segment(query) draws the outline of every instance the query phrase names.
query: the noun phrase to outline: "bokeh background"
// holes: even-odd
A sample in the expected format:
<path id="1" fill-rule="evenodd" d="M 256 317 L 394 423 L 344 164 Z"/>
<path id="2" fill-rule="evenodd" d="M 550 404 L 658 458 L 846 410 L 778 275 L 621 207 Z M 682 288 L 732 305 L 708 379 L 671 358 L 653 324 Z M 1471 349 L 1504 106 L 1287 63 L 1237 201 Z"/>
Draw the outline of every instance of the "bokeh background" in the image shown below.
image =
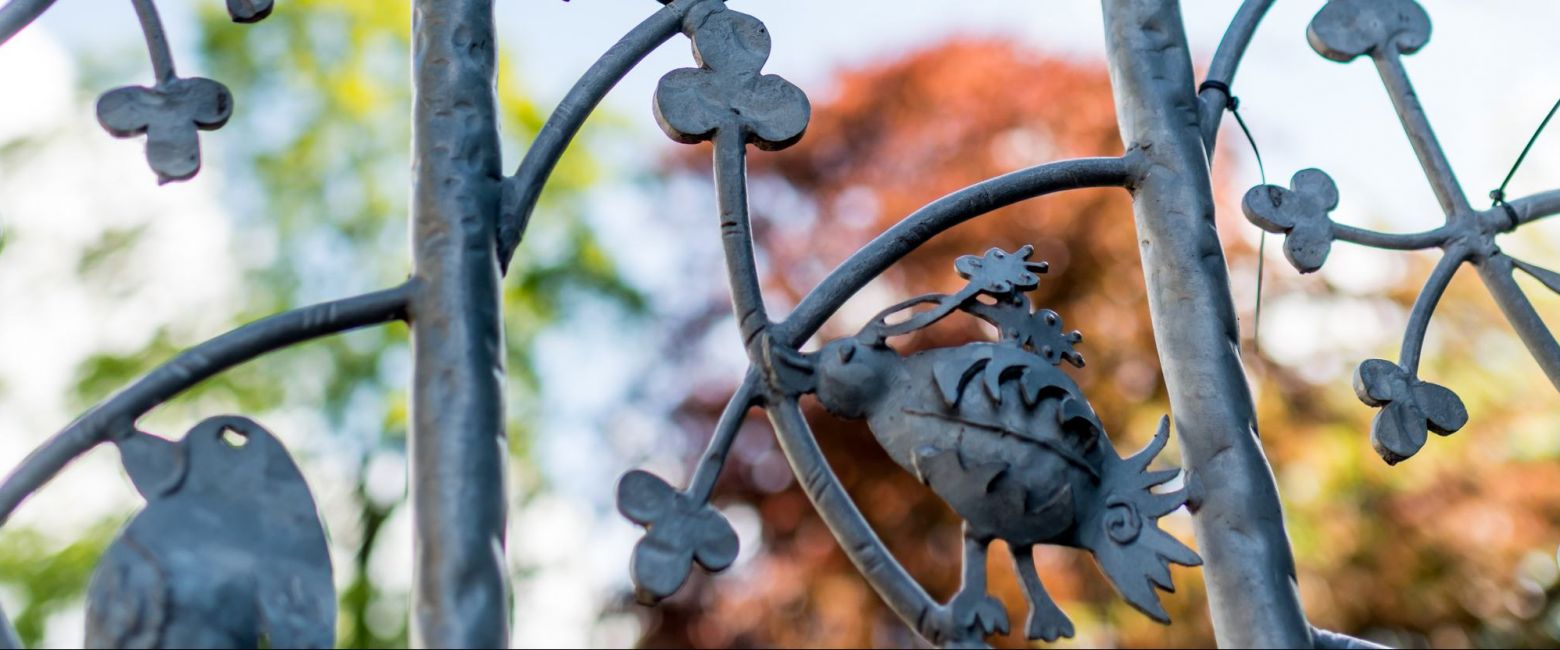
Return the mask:
<path id="1" fill-rule="evenodd" d="M 181 71 L 224 81 L 238 100 L 231 124 L 202 138 L 206 168 L 194 181 L 158 187 L 135 142 L 113 140 L 96 125 L 91 106 L 100 91 L 150 79 L 130 4 L 65 0 L 0 52 L 0 469 L 7 469 L 77 413 L 173 353 L 239 323 L 294 306 L 392 285 L 407 274 L 408 75 L 406 3 L 377 0 L 286 0 L 259 26 L 232 26 L 216 0 L 161 2 Z M 614 478 L 641 466 L 681 483 L 745 366 L 723 283 L 706 149 L 673 145 L 655 128 L 648 101 L 659 74 L 691 63 L 681 38 L 651 56 L 611 96 L 559 168 L 504 286 L 508 327 L 514 641 L 518 647 L 908 646 L 916 643 L 856 574 L 795 484 L 763 417 L 749 417 L 716 496 L 744 543 L 735 567 L 716 577 L 700 576 L 656 610 L 631 603 L 626 560 L 639 532 L 612 511 Z M 1394 356 L 1409 307 L 1434 257 L 1337 246 L 1321 273 L 1299 277 L 1269 240 L 1260 335 L 1254 324 L 1259 233 L 1239 216 L 1238 197 L 1263 174 L 1230 119 L 1214 163 L 1219 214 L 1264 441 L 1280 483 L 1306 610 L 1318 625 L 1403 646 L 1560 646 L 1560 401 L 1473 276 L 1460 274 L 1431 325 L 1423 376 L 1457 390 L 1473 415 L 1469 426 L 1390 469 L 1368 447 L 1369 410 L 1353 398 L 1348 376 L 1361 359 Z M 1120 153 L 1104 63 L 1099 7 L 1083 2 L 901 0 L 893 3 L 732 2 L 769 23 L 776 49 L 767 69 L 801 84 L 815 104 L 807 138 L 786 152 L 752 155 L 752 199 L 769 309 L 780 315 L 850 252 L 918 206 L 954 188 L 1042 160 Z M 407 331 L 392 325 L 289 349 L 230 372 L 152 413 L 143 428 L 176 437 L 203 416 L 240 411 L 268 425 L 300 459 L 328 527 L 341 602 L 339 641 L 345 647 L 404 646 L 411 547 L 405 496 Z M 1007 209 L 943 234 L 851 301 L 819 336 L 839 336 L 904 296 L 957 287 L 951 261 L 960 254 L 1033 243 L 1053 269 L 1033 298 L 1084 331 L 1088 367 L 1075 372 L 1120 448 L 1136 449 L 1168 408 L 1149 325 L 1129 206 L 1121 191 L 1072 191 Z M 1279 2 L 1258 34 L 1235 85 L 1272 182 L 1316 165 L 1340 183 L 1339 221 L 1393 231 L 1431 228 L 1440 214 L 1370 65 L 1327 63 L 1305 45 L 1303 29 L 1320 2 Z M 1425 1 L 1436 24 L 1432 44 L 1406 64 L 1464 186 L 1477 199 L 1497 184 L 1560 89 L 1559 4 Z M 100 450 L 67 470 L 0 531 L 0 601 L 30 647 L 76 646 L 82 641 L 82 592 L 96 557 L 138 504 L 113 451 Z M 646 0 L 514 0 L 498 4 L 506 165 L 512 167 L 550 108 L 597 55 L 656 6 Z M 953 514 L 883 456 L 859 426 L 810 412 L 818 436 L 849 489 L 902 562 L 940 598 L 957 585 L 959 536 Z M 1067 647 L 1208 646 L 1212 636 L 1198 571 L 1176 571 L 1177 593 L 1163 598 L 1177 624 L 1162 628 L 1124 606 L 1081 553 L 1044 548 L 1038 558 L 1046 584 L 1079 626 Z M 1198 0 L 1184 10 L 1197 65 L 1205 65 L 1237 2 Z M 1511 185 L 1512 196 L 1554 187 L 1560 176 L 1560 134 L 1548 134 Z M 1560 265 L 1560 219 L 1502 238 L 1502 246 L 1525 260 Z M 1007 563 L 992 561 L 994 589 L 1020 621 L 1024 603 Z M 954 325 L 905 341 L 908 347 L 950 345 L 985 333 Z M 1546 319 L 1560 324 L 1560 299 L 1520 277 Z M 1184 511 L 1164 523 L 1195 546 Z"/>

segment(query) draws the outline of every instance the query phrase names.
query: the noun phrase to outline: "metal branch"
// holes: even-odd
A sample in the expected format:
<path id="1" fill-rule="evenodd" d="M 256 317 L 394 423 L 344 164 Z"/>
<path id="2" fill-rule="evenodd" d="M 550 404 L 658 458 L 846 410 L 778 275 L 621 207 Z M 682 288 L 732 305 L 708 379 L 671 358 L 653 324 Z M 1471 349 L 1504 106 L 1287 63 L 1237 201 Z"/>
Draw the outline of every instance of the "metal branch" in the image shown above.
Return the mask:
<path id="1" fill-rule="evenodd" d="M 1274 477 L 1261 448 L 1252 398 L 1239 353 L 1238 330 L 1225 262 L 1214 220 L 1214 206 L 1202 137 L 1196 119 L 1195 84 L 1178 4 L 1171 1 L 1103 0 L 1107 51 L 1119 125 L 1128 150 L 1142 152 L 1133 202 L 1155 336 L 1190 485 L 1204 496 L 1193 514 L 1216 638 L 1222 647 L 1307 647 L 1313 640 L 1295 586 L 1295 570 Z"/>
<path id="2" fill-rule="evenodd" d="M 1372 57 L 1405 131 L 1443 211 L 1450 220 L 1458 220 L 1459 216 L 1473 211 L 1434 132 L 1404 67 L 1402 57 L 1395 44 L 1389 44 L 1377 51 L 1373 51 Z"/>
<path id="3" fill-rule="evenodd" d="M 1019 202 L 1059 191 L 1095 187 L 1125 187 L 1131 183 L 1137 153 L 1120 158 L 1092 158 L 1057 161 L 1013 172 L 969 186 L 946 195 L 917 210 L 857 251 L 807 294 L 789 316 L 773 328 L 775 339 L 793 348 L 805 342 L 844 302 L 901 258 L 940 233 L 971 219 Z"/>
<path id="4" fill-rule="evenodd" d="M 601 100 L 643 58 L 677 34 L 690 7 L 709 0 L 677 0 L 660 9 L 630 31 L 595 62 L 570 90 L 540 129 L 514 175 L 505 180 L 498 236 L 498 257 L 502 267 L 506 271 L 546 183 L 561 156 Z"/>
<path id="5" fill-rule="evenodd" d="M 0 46 L 5 43 L 22 29 L 29 25 L 54 4 L 55 0 L 12 0 L 0 8 Z"/>
<path id="6" fill-rule="evenodd" d="M 721 234 L 734 310 L 744 348 L 756 364 L 761 358 L 760 337 L 770 325 L 755 264 L 754 246 L 751 235 L 746 178 L 746 134 L 740 129 L 721 129 L 714 139 L 714 173 Z"/>
<path id="7" fill-rule="evenodd" d="M 1428 277 L 1411 310 L 1400 349 L 1399 364 L 1412 376 L 1417 376 L 1420 357 L 1429 322 L 1440 298 L 1444 293 L 1453 277 L 1464 261 L 1468 260 L 1468 253 L 1460 247 L 1454 247 L 1445 253 Z"/>
<path id="8" fill-rule="evenodd" d="M 250 323 L 192 348 L 171 359 L 96 406 L 40 446 L 0 483 L 0 526 L 26 497 L 50 480 L 70 462 L 99 443 L 132 431 L 135 420 L 156 406 L 217 373 L 289 345 L 369 325 L 405 319 L 412 285 L 404 285 L 391 289 L 302 308 Z"/>
<path id="9" fill-rule="evenodd" d="M 1480 277 L 1506 317 L 1537 362 L 1554 385 L 1560 390 L 1560 345 L 1531 303 L 1516 283 L 1513 274 L 1514 265 L 1511 257 L 1497 253 L 1478 265 Z"/>
<path id="10" fill-rule="evenodd" d="M 1456 234 L 1455 230 L 1445 226 L 1433 230 L 1414 233 L 1387 233 L 1345 225 L 1333 221 L 1332 232 L 1335 239 L 1370 247 L 1394 250 L 1417 250 L 1441 247 Z"/>
<path id="11" fill-rule="evenodd" d="M 1539 220 L 1560 213 L 1560 189 L 1540 193 L 1507 202 L 1509 206 L 1516 212 L 1518 224 L 1523 224 Z"/>
<path id="12" fill-rule="evenodd" d="M 172 81 L 177 78 L 174 63 L 161 20 L 153 0 L 132 0 L 143 32 L 157 84 L 161 85 Z"/>
<path id="13" fill-rule="evenodd" d="M 1258 26 L 1275 0 L 1245 0 L 1237 11 L 1219 44 L 1211 61 L 1205 81 L 1215 82 L 1227 89 L 1231 85 L 1239 64 Z M 1211 159 L 1220 125 L 1229 97 L 1221 87 L 1207 87 L 1199 93 L 1199 118 L 1204 149 Z"/>
<path id="14" fill-rule="evenodd" d="M 829 466 L 794 398 L 787 398 L 768 408 L 768 415 L 777 434 L 780 446 L 805 492 L 849 558 L 887 605 L 904 621 L 915 622 L 917 632 L 935 642 L 940 641 L 931 625 L 940 607 L 891 555 L 889 551 L 856 506 Z"/>
<path id="15" fill-rule="evenodd" d="M 493 0 L 414 0 L 412 32 L 413 70 L 413 178 L 411 220 L 414 268 L 420 286 L 410 305 L 415 376 L 411 391 L 410 476 L 414 561 L 410 637 L 413 647 L 508 647 L 509 565 L 504 554 L 507 508 L 507 439 L 504 414 L 505 355 L 497 236 L 502 173 L 495 90 L 496 51 Z"/>
<path id="16" fill-rule="evenodd" d="M 707 503 L 734 440 L 748 411 L 760 396 L 761 376 L 757 371 L 750 368 L 743 382 L 730 399 L 719 419 L 712 437 L 705 450 L 684 493 L 699 503 Z"/>

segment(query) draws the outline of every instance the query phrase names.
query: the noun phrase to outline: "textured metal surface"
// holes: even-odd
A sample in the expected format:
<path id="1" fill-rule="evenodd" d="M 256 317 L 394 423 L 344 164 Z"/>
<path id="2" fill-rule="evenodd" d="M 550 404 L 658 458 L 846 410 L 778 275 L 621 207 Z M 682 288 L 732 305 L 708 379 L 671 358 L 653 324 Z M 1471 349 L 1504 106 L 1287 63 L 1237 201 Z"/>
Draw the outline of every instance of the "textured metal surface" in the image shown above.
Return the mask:
<path id="1" fill-rule="evenodd" d="M 1320 56 L 1342 63 L 1368 56 L 1373 62 L 1444 215 L 1442 226 L 1417 233 L 1384 233 L 1333 222 L 1329 213 L 1341 202 L 1337 186 L 1325 173 L 1311 168 L 1297 173 L 1289 189 L 1268 185 L 1252 188 L 1243 199 L 1243 210 L 1250 221 L 1266 231 L 1286 235 L 1285 252 L 1291 263 L 1304 274 L 1322 267 L 1333 239 L 1390 250 L 1442 249 L 1442 255 L 1411 309 L 1397 363 L 1374 358 L 1360 364 L 1354 378 L 1355 391 L 1363 403 L 1380 409 L 1371 427 L 1371 444 L 1387 463 L 1399 463 L 1421 450 L 1431 432 L 1445 436 L 1462 428 L 1470 417 L 1460 398 L 1451 390 L 1418 377 L 1420 355 L 1431 316 L 1455 273 L 1465 264 L 1473 264 L 1489 292 L 1545 374 L 1560 390 L 1560 344 L 1513 279 L 1518 269 L 1560 293 L 1560 275 L 1503 253 L 1495 238 L 1560 211 L 1560 191 L 1551 191 L 1507 202 L 1499 194 L 1489 209 L 1472 208 L 1413 88 L 1401 58 L 1428 45 L 1431 29 L 1430 16 L 1414 0 L 1332 0 L 1315 14 L 1306 32 L 1310 45 Z"/>
<path id="2" fill-rule="evenodd" d="M 413 176 L 412 227 L 415 292 L 409 307 L 415 370 L 411 395 L 410 486 L 413 526 L 412 643 L 419 647 L 505 647 L 508 643 L 508 566 L 505 556 L 507 446 L 503 411 L 504 343 L 500 309 L 500 276 L 496 242 L 501 172 L 494 86 L 496 56 L 492 0 L 415 0 L 413 7 Z"/>
<path id="3" fill-rule="evenodd" d="M 867 581 L 916 632 L 939 645 L 981 645 L 986 634 L 1010 629 L 1006 611 L 986 593 L 985 552 L 992 539 L 1007 541 L 1030 606 L 1027 635 L 1048 640 L 1072 634 L 1072 624 L 1047 595 L 1028 550 L 1037 543 L 1088 549 L 1129 604 L 1163 621 L 1157 588 L 1170 589 L 1169 563 L 1197 564 L 1198 556 L 1158 529 L 1156 519 L 1185 503 L 1193 508 L 1218 641 L 1233 646 L 1375 647 L 1308 625 L 1299 606 L 1276 488 L 1261 449 L 1240 359 L 1226 271 L 1213 221 L 1208 162 L 1235 70 L 1272 0 L 1245 0 L 1230 23 L 1197 94 L 1175 0 L 1104 0 L 1106 41 L 1126 155 L 1045 163 L 972 185 L 927 204 L 849 257 L 778 323 L 765 310 L 748 218 L 746 149 L 779 150 L 803 136 L 811 109 L 801 89 L 763 70 L 771 43 L 764 24 L 715 0 L 669 0 L 592 65 L 549 117 L 513 177 L 501 176 L 493 88 L 495 53 L 491 0 L 413 0 L 413 279 L 401 287 L 279 314 L 193 347 L 96 406 L 41 446 L 0 483 L 0 522 L 72 460 L 104 441 L 115 442 L 147 506 L 105 556 L 89 600 L 89 643 L 99 646 L 322 646 L 330 644 L 334 604 L 323 537 L 304 478 L 269 433 L 242 417 L 208 419 L 177 444 L 137 431 L 135 421 L 157 405 L 218 372 L 282 347 L 351 328 L 409 319 L 414 347 L 411 485 L 415 543 L 412 643 L 432 648 L 507 645 L 501 277 L 559 157 L 605 94 L 651 51 L 681 31 L 691 39 L 696 66 L 665 75 L 651 103 L 658 123 L 678 143 L 713 141 L 717 215 L 740 334 L 751 364 L 684 491 L 640 470 L 626 474 L 617 490 L 620 511 L 647 530 L 630 567 L 643 602 L 675 593 L 695 564 L 717 572 L 735 559 L 739 540 L 709 499 L 743 417 L 753 407 L 765 408 L 801 486 Z M 1318 13 L 1307 34 L 1314 50 L 1335 61 L 1372 57 L 1446 216 L 1445 225 L 1420 233 L 1381 233 L 1332 222 L 1339 188 L 1324 172 L 1304 169 L 1286 187 L 1262 186 L 1246 194 L 1242 209 L 1260 228 L 1285 235 L 1285 256 L 1304 273 L 1321 267 L 1334 240 L 1397 250 L 1445 249 L 1412 311 L 1398 362 L 1366 360 L 1354 378 L 1359 398 L 1380 409 L 1372 440 L 1389 462 L 1404 459 L 1423 446 L 1427 432 L 1451 433 L 1468 419 L 1455 393 L 1417 377 L 1418 357 L 1431 313 L 1455 271 L 1471 263 L 1540 364 L 1560 387 L 1560 347 L 1512 278 L 1518 269 L 1560 292 L 1560 274 L 1502 254 L 1494 237 L 1560 212 L 1560 189 L 1472 210 L 1417 99 L 1400 59 L 1428 43 L 1429 17 L 1412 0 L 1333 0 Z M 954 266 L 970 282 L 962 292 L 907 299 L 850 336 L 809 355 L 797 349 L 852 296 L 907 254 L 950 227 L 1018 201 L 1082 187 L 1127 187 L 1133 198 L 1155 332 L 1187 471 L 1185 491 L 1151 492 L 1176 473 L 1147 470 L 1170 433 L 1167 420 L 1147 450 L 1120 457 L 1062 364 L 1083 367 L 1080 339 L 1054 311 L 1032 308 L 1025 296 L 1045 269 L 1024 251 L 961 257 Z M 865 419 L 886 451 L 966 518 L 963 587 L 947 604 L 935 602 L 889 553 L 830 469 L 796 402 L 808 392 L 838 416 Z M 217 81 L 178 77 L 153 0 L 133 0 L 146 38 L 156 83 L 112 90 L 99 100 L 98 119 L 116 137 L 146 136 L 147 161 L 162 182 L 189 178 L 200 168 L 199 131 L 219 128 L 232 112 L 232 97 Z M 956 313 L 996 325 L 998 340 L 901 356 L 888 341 Z M 41 15 L 53 0 L 12 0 L 0 8 L 0 44 Z M 233 21 L 256 22 L 274 10 L 273 0 L 225 0 Z M 238 450 L 216 441 L 224 429 L 246 435 Z M 0 649 L 18 646 L 0 611 Z"/>
<path id="4" fill-rule="evenodd" d="M 1190 61 L 1177 4 L 1144 0 L 1104 0 L 1107 52 L 1120 128 L 1127 148 L 1142 155 L 1131 190 L 1154 333 L 1190 486 L 1202 496 L 1193 513 L 1215 632 L 1221 647 L 1298 647 L 1311 645 L 1309 629 L 1297 597 L 1294 566 L 1272 473 L 1261 448 L 1252 401 L 1239 353 L 1238 330 L 1220 241 L 1212 219 L 1214 211 Z"/>
<path id="5" fill-rule="evenodd" d="M 108 547 L 94 574 L 88 591 L 86 645 L 95 648 L 256 648 L 324 648 L 333 646 L 336 623 L 336 603 L 328 548 L 316 506 L 300 471 L 277 439 L 253 421 L 238 416 L 206 419 L 176 443 L 140 431 L 116 441 L 127 472 L 147 503 Z"/>

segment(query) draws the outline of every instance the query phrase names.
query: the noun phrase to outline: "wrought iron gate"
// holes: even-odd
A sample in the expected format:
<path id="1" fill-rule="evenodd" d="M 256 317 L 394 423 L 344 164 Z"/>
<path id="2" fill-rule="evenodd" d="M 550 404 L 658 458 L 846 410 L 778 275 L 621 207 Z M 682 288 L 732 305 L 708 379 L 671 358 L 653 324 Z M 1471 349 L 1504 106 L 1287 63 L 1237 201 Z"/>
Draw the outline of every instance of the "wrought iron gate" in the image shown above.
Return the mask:
<path id="1" fill-rule="evenodd" d="M 1103 0 L 1108 60 L 1125 155 L 1047 162 L 962 188 L 919 209 L 850 257 L 779 321 L 765 312 L 748 225 L 747 149 L 780 150 L 802 138 L 811 112 L 803 91 L 764 70 L 771 39 L 762 22 L 717 0 L 669 0 L 597 60 L 555 109 L 512 176 L 503 175 L 495 117 L 493 0 L 413 0 L 413 277 L 402 286 L 290 311 L 240 327 L 184 352 L 93 407 L 37 449 L 0 483 L 0 522 L 72 460 L 104 442 L 117 446 L 127 472 L 148 503 L 107 551 L 88 596 L 88 643 L 119 646 L 330 646 L 336 603 L 323 534 L 306 482 L 280 444 L 256 422 L 232 415 L 207 419 L 176 442 L 136 429 L 141 415 L 211 376 L 277 349 L 355 328 L 403 320 L 411 327 L 415 362 L 410 458 L 415 550 L 412 639 L 420 647 L 494 647 L 507 644 L 501 281 L 558 158 L 604 95 L 649 52 L 682 33 L 692 41 L 695 66 L 666 73 L 654 95 L 654 116 L 668 136 L 681 143 L 713 142 L 719 225 L 735 313 L 750 365 L 685 489 L 643 471 L 628 472 L 619 485 L 618 508 L 647 531 L 633 555 L 632 575 L 642 601 L 652 602 L 678 590 L 694 564 L 717 571 L 733 562 L 739 540 L 708 500 L 742 417 L 763 408 L 800 483 L 853 562 L 893 610 L 924 638 L 941 645 L 982 645 L 985 635 L 1010 628 L 1006 611 L 986 594 L 984 553 L 991 539 L 1008 540 L 1032 607 L 1025 628 L 1031 639 L 1069 637 L 1073 625 L 1044 592 L 1028 550 L 1037 543 L 1088 549 L 1128 603 L 1168 623 L 1155 588 L 1171 589 L 1169 564 L 1202 565 L 1220 645 L 1239 647 L 1349 647 L 1365 642 L 1312 628 L 1302 610 L 1276 486 L 1258 437 L 1212 199 L 1208 162 L 1238 64 L 1271 0 L 1244 1 L 1200 83 L 1195 80 L 1175 0 Z M 1560 387 L 1560 347 L 1511 277 L 1519 269 L 1560 292 L 1560 275 L 1503 254 L 1494 237 L 1560 211 L 1560 190 L 1473 208 L 1456 181 L 1400 61 L 1428 42 L 1430 19 L 1413 0 L 1332 0 L 1315 15 L 1308 33 L 1313 50 L 1337 62 L 1367 56 L 1375 63 L 1443 210 L 1446 224 L 1418 234 L 1380 234 L 1330 221 L 1341 194 L 1326 173 L 1305 169 L 1287 187 L 1253 187 L 1242 204 L 1252 223 L 1285 237 L 1285 254 L 1302 273 L 1320 268 L 1333 240 L 1399 250 L 1440 248 L 1445 252 L 1414 307 L 1398 361 L 1366 360 L 1354 378 L 1362 402 L 1380 408 L 1370 440 L 1389 463 L 1419 451 L 1430 431 L 1449 435 L 1469 419 L 1455 393 L 1418 377 L 1419 351 L 1430 314 L 1453 273 L 1471 263 L 1545 372 Z M 1167 418 L 1147 450 L 1127 457 L 1117 454 L 1085 397 L 1059 365 L 1082 366 L 1079 333 L 1064 330 L 1061 314 L 1032 306 L 1026 296 L 1047 269 L 1029 250 L 992 250 L 951 261 L 968 285 L 956 293 L 919 296 L 886 310 L 855 334 L 804 354 L 798 348 L 851 296 L 909 252 L 944 230 L 1007 205 L 1052 193 L 1091 187 L 1120 187 L 1132 196 L 1156 339 L 1183 452 L 1184 489 L 1153 492 L 1178 472 L 1148 469 L 1172 430 Z M 813 439 L 796 401 L 806 393 L 840 416 L 866 419 L 885 449 L 965 518 L 965 584 L 948 603 L 936 603 L 896 562 L 848 497 Z M 153 0 L 134 0 L 152 59 L 155 83 L 110 90 L 98 102 L 99 122 L 116 137 L 145 137 L 147 161 L 163 183 L 191 178 L 200 168 L 199 131 L 221 128 L 234 100 L 219 82 L 177 74 Z M 961 313 L 996 325 L 998 340 L 901 356 L 887 340 Z M 0 9 L 0 44 L 47 10 L 54 0 L 12 0 Z M 1200 556 L 1158 529 L 1156 519 L 1184 505 L 1193 513 Z M 226 0 L 234 21 L 257 22 L 273 11 L 272 0 Z M 0 613 L 0 648 L 18 645 Z"/>

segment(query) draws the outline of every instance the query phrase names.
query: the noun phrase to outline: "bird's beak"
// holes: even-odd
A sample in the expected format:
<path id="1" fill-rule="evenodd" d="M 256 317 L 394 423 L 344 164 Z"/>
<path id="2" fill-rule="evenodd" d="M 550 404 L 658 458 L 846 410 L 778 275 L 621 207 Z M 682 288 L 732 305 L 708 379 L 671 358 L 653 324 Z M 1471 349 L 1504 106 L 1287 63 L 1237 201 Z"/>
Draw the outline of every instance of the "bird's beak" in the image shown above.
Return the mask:
<path id="1" fill-rule="evenodd" d="M 115 441 L 125 468 L 134 486 L 148 501 L 175 491 L 185 476 L 188 465 L 183 446 L 163 438 L 138 430 L 126 437 Z"/>

